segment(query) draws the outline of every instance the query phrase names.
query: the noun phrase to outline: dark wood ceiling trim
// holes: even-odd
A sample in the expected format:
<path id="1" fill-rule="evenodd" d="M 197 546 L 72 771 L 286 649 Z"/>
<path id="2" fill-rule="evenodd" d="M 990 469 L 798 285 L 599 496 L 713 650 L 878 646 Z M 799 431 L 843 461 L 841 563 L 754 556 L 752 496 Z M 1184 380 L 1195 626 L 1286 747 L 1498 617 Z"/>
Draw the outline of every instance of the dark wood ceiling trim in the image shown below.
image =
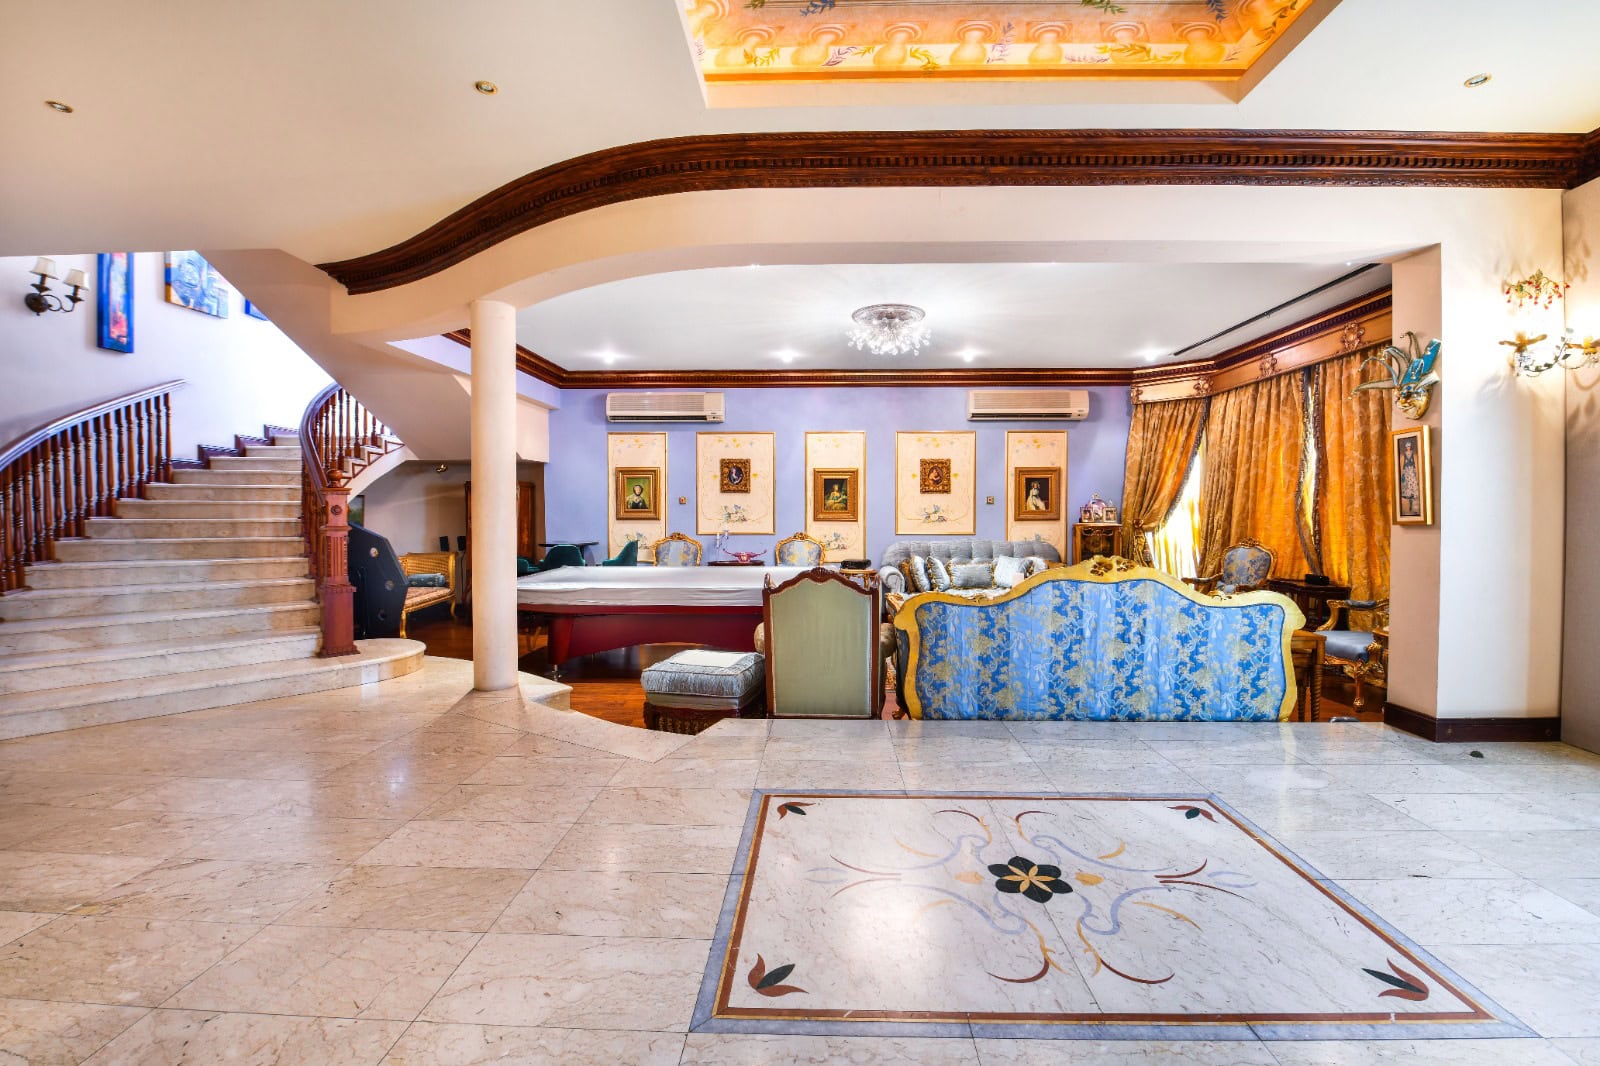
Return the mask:
<path id="1" fill-rule="evenodd" d="M 1574 174 L 1567 187 L 1574 188 L 1600 176 L 1600 128 L 1586 135 L 1581 151 L 1579 161 Z"/>
<path id="2" fill-rule="evenodd" d="M 1385 288 L 1364 295 L 1210 358 L 1154 367 L 1124 368 L 932 368 L 924 370 L 778 369 L 675 371 L 571 371 L 518 344 L 517 369 L 560 389 L 682 389 L 828 387 L 1022 387 L 1152 386 L 1187 379 L 1203 379 L 1335 330 L 1389 308 L 1392 290 Z M 470 348 L 471 330 L 458 329 L 443 336 Z"/>
<path id="3" fill-rule="evenodd" d="M 494 190 L 413 237 L 369 255 L 319 265 L 352 294 L 376 292 L 428 277 L 538 225 L 601 206 L 659 195 L 747 188 L 1162 185 L 1315 185 L 1569 188 L 1594 161 L 1595 135 L 1211 130 L 1115 130 L 868 131 L 729 134 L 662 139 L 606 149 L 545 167 Z"/>

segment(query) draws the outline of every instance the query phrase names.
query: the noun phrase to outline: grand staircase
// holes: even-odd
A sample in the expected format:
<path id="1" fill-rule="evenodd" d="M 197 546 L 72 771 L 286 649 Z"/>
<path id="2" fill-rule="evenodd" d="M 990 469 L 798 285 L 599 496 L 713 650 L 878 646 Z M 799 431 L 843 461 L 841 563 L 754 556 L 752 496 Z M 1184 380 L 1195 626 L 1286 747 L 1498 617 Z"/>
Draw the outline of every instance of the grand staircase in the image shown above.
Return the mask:
<path id="1" fill-rule="evenodd" d="M 84 519 L 82 537 L 55 540 L 53 561 L 27 565 L 24 588 L 0 596 L 0 739 L 333 688 L 405 674 L 421 665 L 421 646 L 407 641 L 365 641 L 360 655 L 317 660 L 321 617 L 301 527 L 302 459 L 298 437 L 276 434 L 269 445 L 246 447 L 242 456 L 213 456 L 206 468 L 172 469 L 169 481 L 144 484 L 142 498 L 117 499 L 109 516 Z"/>

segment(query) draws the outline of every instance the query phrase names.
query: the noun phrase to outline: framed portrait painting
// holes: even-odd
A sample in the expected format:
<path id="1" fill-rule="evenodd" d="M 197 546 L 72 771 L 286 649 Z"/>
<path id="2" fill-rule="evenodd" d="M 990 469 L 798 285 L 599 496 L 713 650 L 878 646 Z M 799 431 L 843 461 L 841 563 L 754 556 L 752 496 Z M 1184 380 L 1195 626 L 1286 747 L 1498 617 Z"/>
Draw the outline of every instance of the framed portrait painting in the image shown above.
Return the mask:
<path id="1" fill-rule="evenodd" d="M 1013 521 L 1059 521 L 1061 516 L 1060 489 L 1061 472 L 1059 468 L 1049 467 L 1018 467 L 1014 469 Z"/>
<path id="2" fill-rule="evenodd" d="M 230 291 L 214 267 L 197 252 L 193 251 L 166 252 L 165 269 L 165 289 L 168 302 L 193 309 L 216 317 L 227 318 L 230 314 Z"/>
<path id="3" fill-rule="evenodd" d="M 660 470 L 656 468 L 617 468 L 615 472 L 615 496 L 616 504 L 615 517 L 619 520 L 651 520 L 660 518 Z"/>
<path id="4" fill-rule="evenodd" d="M 819 468 L 812 471 L 813 483 L 812 489 L 813 521 L 857 522 L 859 515 L 859 469 L 823 469 Z"/>
<path id="5" fill-rule="evenodd" d="M 919 491 L 924 494 L 948 494 L 952 492 L 952 461 L 948 458 L 921 458 L 919 468 Z"/>
<path id="6" fill-rule="evenodd" d="M 1426 424 L 1390 432 L 1390 464 L 1392 516 L 1395 525 L 1433 525 L 1433 493 L 1429 428 Z"/>
<path id="7" fill-rule="evenodd" d="M 100 253 L 97 258 L 97 343 L 99 348 L 121 353 L 133 353 L 133 307 L 131 277 L 134 253 Z"/>
<path id="8" fill-rule="evenodd" d="M 719 459 L 719 490 L 724 493 L 751 493 L 751 460 L 747 458 L 724 458 Z"/>

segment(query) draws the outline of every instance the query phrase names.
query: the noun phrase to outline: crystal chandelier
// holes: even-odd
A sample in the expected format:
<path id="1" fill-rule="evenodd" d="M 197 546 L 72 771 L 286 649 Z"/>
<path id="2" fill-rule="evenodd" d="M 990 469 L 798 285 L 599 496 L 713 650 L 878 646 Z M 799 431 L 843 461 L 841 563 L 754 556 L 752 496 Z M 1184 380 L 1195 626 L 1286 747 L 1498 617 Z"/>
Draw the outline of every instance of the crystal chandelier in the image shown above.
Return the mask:
<path id="1" fill-rule="evenodd" d="M 885 303 L 866 306 L 853 311 L 852 318 L 857 325 L 847 334 L 850 344 L 858 350 L 865 350 L 876 356 L 916 354 L 931 340 L 931 334 L 927 327 L 921 324 L 925 314 L 921 308 L 904 304 Z"/>

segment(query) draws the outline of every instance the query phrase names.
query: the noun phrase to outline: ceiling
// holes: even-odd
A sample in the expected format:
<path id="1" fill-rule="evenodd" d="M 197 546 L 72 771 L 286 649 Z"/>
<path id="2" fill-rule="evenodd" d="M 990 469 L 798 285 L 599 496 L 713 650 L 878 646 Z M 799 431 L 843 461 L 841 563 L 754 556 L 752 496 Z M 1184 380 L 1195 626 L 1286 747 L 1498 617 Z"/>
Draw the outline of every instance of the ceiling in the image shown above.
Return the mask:
<path id="1" fill-rule="evenodd" d="M 931 263 L 746 266 L 651 274 L 581 289 L 520 310 L 517 321 L 518 342 L 568 371 L 712 370 L 1146 367 L 1172 361 L 1171 354 L 1351 272 L 1352 266 L 1340 264 L 1236 263 Z M 875 302 L 908 302 L 924 308 L 933 340 L 920 356 L 876 357 L 849 347 L 845 339 L 855 308 Z M 1186 354 L 1186 360 L 1210 356 L 1388 284 L 1388 267 L 1381 267 Z"/>
<path id="2" fill-rule="evenodd" d="M 757 131 L 1135 127 L 1363 129 L 1586 132 L 1600 126 L 1600 64 L 1593 63 L 1592 42 L 1600 38 L 1600 5 L 1590 0 L 1545 0 L 1528 12 L 1498 0 L 1341 0 L 1239 103 L 1155 104 L 1138 84 L 1062 85 L 1049 102 L 1025 101 L 1004 85 L 963 85 L 936 106 L 903 95 L 868 107 L 809 101 L 806 107 L 709 107 L 683 29 L 680 0 L 452 0 L 275 0 L 270 4 L 211 4 L 199 18 L 189 4 L 83 0 L 65 18 L 11 19 L 0 41 L 0 255 L 26 255 L 124 249 L 282 249 L 306 263 L 343 259 L 393 245 L 508 180 L 582 153 L 659 137 Z M 1482 89 L 1464 89 L 1461 80 L 1482 70 L 1495 75 Z M 473 91 L 478 78 L 499 83 L 493 97 Z M 47 98 L 73 105 L 70 116 L 46 108 Z M 877 0 L 838 0 L 837 11 Z M 1308 20 L 1333 0 L 1314 0 Z M 1141 0 L 1115 0 L 1133 14 Z"/>
<path id="3" fill-rule="evenodd" d="M 870 3 L 830 0 L 688 0 L 684 5 L 685 22 L 703 79 L 709 84 L 730 82 L 908 80 L 921 82 L 993 80 L 1041 81 L 1065 78 L 1238 79 L 1316 3 L 1329 7 L 1330 0 L 1015 0 L 985 3 L 973 0 L 879 0 Z"/>

